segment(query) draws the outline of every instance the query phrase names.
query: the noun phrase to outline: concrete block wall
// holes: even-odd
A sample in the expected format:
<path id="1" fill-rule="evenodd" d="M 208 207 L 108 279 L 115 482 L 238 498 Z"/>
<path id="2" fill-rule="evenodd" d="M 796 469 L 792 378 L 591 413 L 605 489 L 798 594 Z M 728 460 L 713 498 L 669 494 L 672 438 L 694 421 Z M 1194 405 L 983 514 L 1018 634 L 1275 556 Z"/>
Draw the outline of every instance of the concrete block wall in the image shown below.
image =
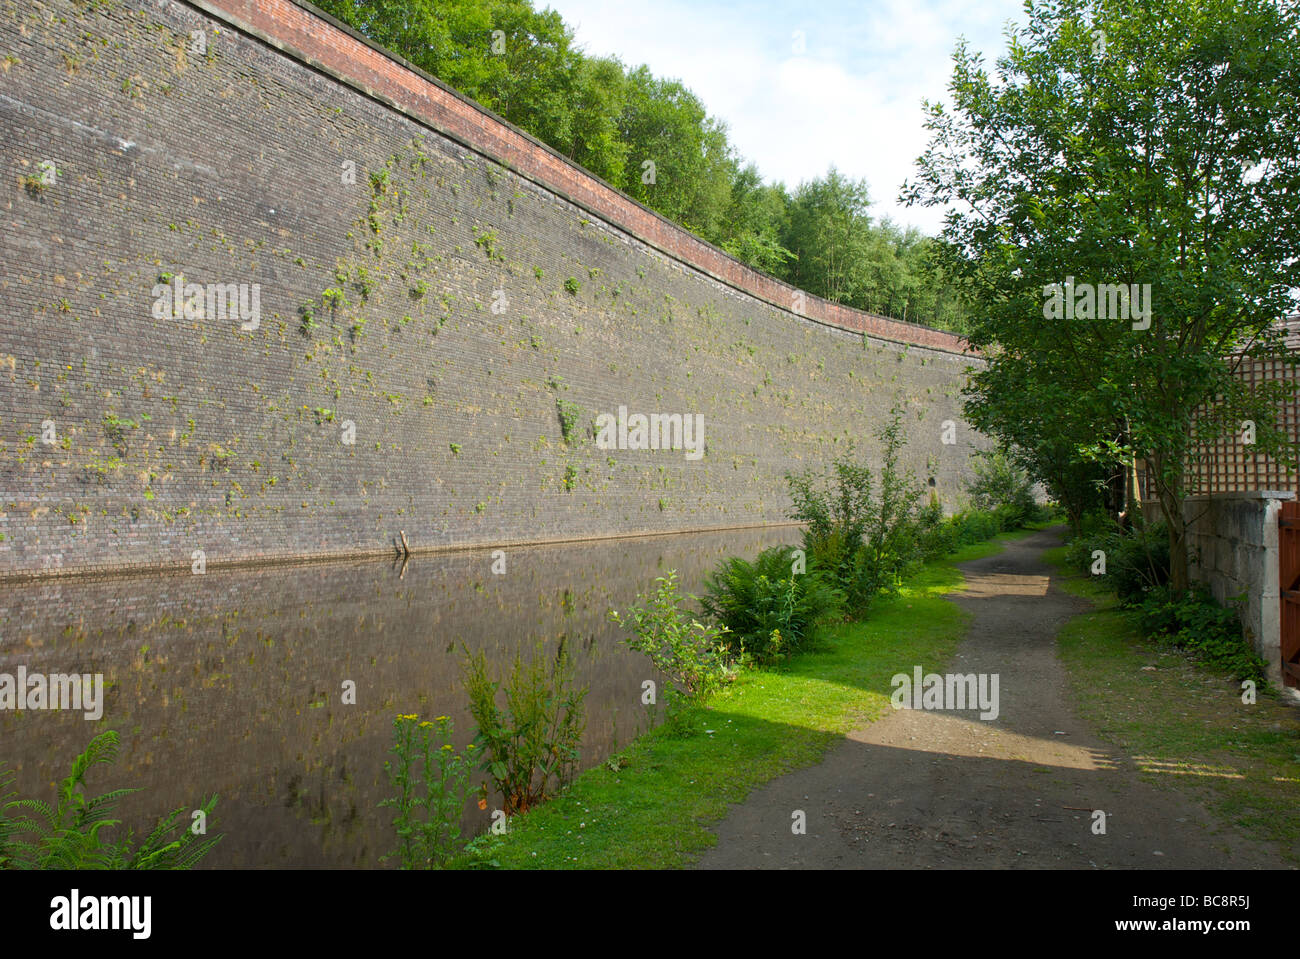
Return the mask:
<path id="1" fill-rule="evenodd" d="M 1290 491 L 1258 491 L 1246 493 L 1226 493 L 1190 498 L 1184 506 L 1192 560 L 1191 578 L 1207 585 L 1219 603 L 1232 606 L 1234 597 L 1244 598 L 1238 607 L 1245 635 L 1258 654 L 1266 661 L 1270 683 L 1280 686 L 1280 607 L 1278 537 L 1278 515 L 1282 501 L 1295 498 Z"/>

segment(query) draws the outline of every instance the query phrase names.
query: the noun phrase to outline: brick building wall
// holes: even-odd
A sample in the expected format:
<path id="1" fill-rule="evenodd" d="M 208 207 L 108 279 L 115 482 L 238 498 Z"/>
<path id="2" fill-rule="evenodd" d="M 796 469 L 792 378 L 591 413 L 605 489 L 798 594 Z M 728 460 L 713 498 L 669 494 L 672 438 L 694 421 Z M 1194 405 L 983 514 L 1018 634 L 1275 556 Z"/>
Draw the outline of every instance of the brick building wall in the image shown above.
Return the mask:
<path id="1" fill-rule="evenodd" d="M 401 529 L 415 548 L 486 545 L 775 523 L 786 519 L 785 471 L 824 464 L 851 440 L 874 449 L 871 434 L 896 400 L 908 407 L 909 463 L 949 503 L 957 501 L 976 437 L 961 424 L 959 391 L 970 359 L 952 336 L 807 299 L 803 317 L 788 311 L 794 291 L 750 270 L 570 165 L 536 142 L 302 7 L 280 1 L 15 3 L 0 1 L 0 131 L 5 151 L 0 322 L 0 576 L 113 567 L 186 567 L 201 549 L 208 564 L 387 551 Z M 589 429 L 594 416 L 618 410 L 702 415 L 707 454 L 693 462 L 678 451 L 598 450 Z M 179 282 L 257 289 L 257 319 L 197 309 L 172 316 L 158 294 Z M 940 443 L 943 421 L 956 421 L 956 444 Z M 574 418 L 566 443 L 561 412 Z"/>

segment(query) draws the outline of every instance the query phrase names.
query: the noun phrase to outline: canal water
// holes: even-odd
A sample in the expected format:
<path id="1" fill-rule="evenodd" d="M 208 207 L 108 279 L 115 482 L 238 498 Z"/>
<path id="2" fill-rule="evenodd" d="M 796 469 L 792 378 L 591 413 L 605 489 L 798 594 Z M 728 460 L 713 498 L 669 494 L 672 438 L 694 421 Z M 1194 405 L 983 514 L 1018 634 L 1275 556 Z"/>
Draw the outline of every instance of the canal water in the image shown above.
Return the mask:
<path id="1" fill-rule="evenodd" d="M 77 712 L 0 710 L 0 757 L 15 774 L 18 794 L 53 801 L 55 786 L 93 735 L 112 728 L 122 737 L 118 763 L 96 767 L 87 779 L 91 794 L 129 786 L 141 789 L 119 806 L 123 823 L 146 833 L 157 816 L 178 807 L 195 808 L 212 792 L 221 796 L 212 823 L 225 837 L 203 863 L 205 867 L 380 867 L 379 857 L 394 848 L 391 811 L 377 806 L 390 793 L 384 769 L 395 713 L 453 717 L 459 747 L 469 742 L 473 731 L 461 678 L 462 647 L 483 652 L 500 677 L 520 652 L 529 659 L 540 640 L 552 654 L 562 638 L 574 658 L 579 683 L 589 685 L 582 768 L 599 763 L 648 726 L 649 718 L 641 700 L 643 680 L 663 681 L 643 656 L 627 649 L 608 612 L 626 608 L 668 570 L 676 569 L 686 592 L 699 591 L 706 573 L 728 555 L 751 558 L 764 548 L 799 541 L 796 527 L 782 527 L 507 549 L 504 575 L 493 574 L 490 549 L 414 556 L 407 562 L 343 562 L 158 575 L 89 577 L 0 586 L 0 673 L 103 673 L 104 717 L 90 722 Z M 470 802 L 466 824 L 481 828 L 489 815 Z M 356 705 L 343 704 L 344 682 L 355 682 Z"/>

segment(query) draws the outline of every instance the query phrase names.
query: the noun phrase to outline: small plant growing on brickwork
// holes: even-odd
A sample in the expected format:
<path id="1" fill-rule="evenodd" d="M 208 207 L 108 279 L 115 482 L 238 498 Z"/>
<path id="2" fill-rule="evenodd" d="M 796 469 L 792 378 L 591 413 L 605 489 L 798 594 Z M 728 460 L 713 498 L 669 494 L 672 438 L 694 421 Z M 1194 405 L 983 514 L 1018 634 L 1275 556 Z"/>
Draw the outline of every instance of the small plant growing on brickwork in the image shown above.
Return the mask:
<path id="1" fill-rule="evenodd" d="M 105 434 L 120 455 L 126 455 L 128 445 L 126 431 L 139 429 L 143 421 L 149 420 L 149 414 L 141 414 L 140 420 L 119 417 L 112 413 L 104 413 L 102 422 Z"/>
<path id="2" fill-rule="evenodd" d="M 328 288 L 322 292 L 321 297 L 324 306 L 335 312 L 347 303 L 345 294 L 343 290 L 339 288 Z"/>
<path id="3" fill-rule="evenodd" d="M 301 319 L 299 329 L 303 335 L 308 335 L 317 327 L 314 318 L 315 302 L 309 302 L 302 305 L 299 310 Z"/>
<path id="4" fill-rule="evenodd" d="M 476 245 L 483 249 L 489 259 L 503 259 L 503 257 L 498 255 L 496 251 L 496 245 L 498 238 L 496 232 L 492 230 L 488 230 L 481 233 L 477 233 L 474 241 Z"/>
<path id="5" fill-rule="evenodd" d="M 556 402 L 563 441 L 567 444 L 571 443 L 576 425 L 581 415 L 581 406 L 558 397 Z"/>

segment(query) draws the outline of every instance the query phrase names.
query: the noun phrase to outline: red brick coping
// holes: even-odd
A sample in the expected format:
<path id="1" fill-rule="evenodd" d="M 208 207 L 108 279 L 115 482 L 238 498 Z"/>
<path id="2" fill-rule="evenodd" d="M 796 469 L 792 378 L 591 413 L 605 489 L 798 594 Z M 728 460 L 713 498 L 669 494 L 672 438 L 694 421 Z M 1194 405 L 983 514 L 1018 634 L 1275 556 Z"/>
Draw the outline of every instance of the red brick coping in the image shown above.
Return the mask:
<path id="1" fill-rule="evenodd" d="M 381 101 L 520 174 L 691 267 L 770 304 L 791 311 L 802 295 L 801 316 L 824 324 L 889 340 L 960 353 L 969 351 L 965 341 L 957 335 L 856 310 L 796 290 L 749 267 L 629 197 L 504 120 L 452 90 L 418 68 L 379 47 L 324 12 L 298 0 L 189 0 L 194 6 Z"/>

